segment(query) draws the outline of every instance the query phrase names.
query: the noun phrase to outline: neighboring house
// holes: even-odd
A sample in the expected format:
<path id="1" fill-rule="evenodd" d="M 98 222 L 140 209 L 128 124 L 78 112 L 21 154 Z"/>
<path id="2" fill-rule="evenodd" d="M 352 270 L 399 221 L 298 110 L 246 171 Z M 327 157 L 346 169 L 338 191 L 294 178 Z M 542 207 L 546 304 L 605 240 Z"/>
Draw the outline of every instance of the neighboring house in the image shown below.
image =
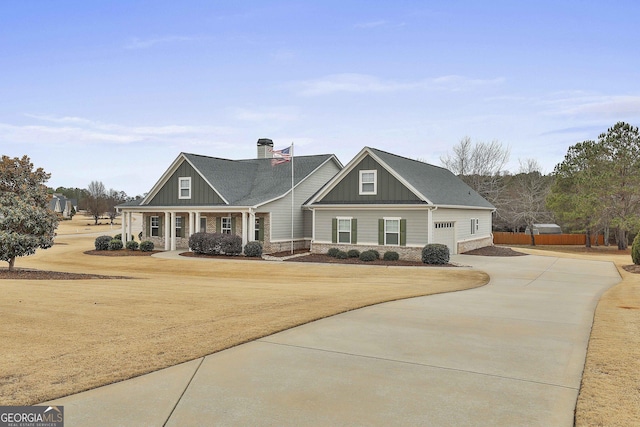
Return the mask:
<path id="1" fill-rule="evenodd" d="M 403 259 L 421 259 L 421 249 L 428 243 L 445 243 L 452 254 L 461 253 L 477 248 L 492 245 L 492 213 L 496 208 L 447 169 L 392 154 L 372 148 L 366 147 L 318 192 L 304 206 L 313 212 L 313 233 L 311 248 L 313 252 L 323 253 L 333 246 L 346 250 L 353 248 L 361 250 L 372 248 L 382 253 L 389 250 L 397 251 Z"/>
<path id="2" fill-rule="evenodd" d="M 123 213 L 122 234 L 127 239 L 132 230 L 132 213 L 142 213 L 142 228 L 143 240 L 152 240 L 157 247 L 172 250 L 179 248 L 187 248 L 190 235 L 196 232 L 222 232 L 241 236 L 243 244 L 255 240 L 262 241 L 265 253 L 287 250 L 291 247 L 292 237 L 296 248 L 309 248 L 312 234 L 311 211 L 301 209 L 303 204 L 344 167 L 334 155 L 297 156 L 290 162 L 272 165 L 272 155 L 273 142 L 268 139 L 260 139 L 257 145 L 258 155 L 256 159 L 232 160 L 185 153 L 179 155 L 149 192 L 144 199 L 126 203 L 117 207 Z M 294 186 L 292 191 L 292 166 Z"/>
<path id="3" fill-rule="evenodd" d="M 533 224 L 533 235 L 548 234 L 563 234 L 560 226 L 556 224 Z M 526 227 L 525 234 L 530 234 L 530 230 L 529 227 Z"/>
<path id="4" fill-rule="evenodd" d="M 62 194 L 54 193 L 50 202 L 49 203 L 49 208 L 55 212 L 59 214 L 64 218 L 70 218 L 77 210 L 77 201 L 74 199 L 68 199 L 64 196 Z"/>

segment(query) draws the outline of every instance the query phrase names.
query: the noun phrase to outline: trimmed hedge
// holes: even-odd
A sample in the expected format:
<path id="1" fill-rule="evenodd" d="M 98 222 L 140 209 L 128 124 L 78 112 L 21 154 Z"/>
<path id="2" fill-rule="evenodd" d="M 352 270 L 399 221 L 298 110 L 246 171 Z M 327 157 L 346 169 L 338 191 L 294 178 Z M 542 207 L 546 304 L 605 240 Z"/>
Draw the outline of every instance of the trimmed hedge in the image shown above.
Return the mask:
<path id="1" fill-rule="evenodd" d="M 139 247 L 142 252 L 149 252 L 154 250 L 154 243 L 150 241 L 144 241 L 140 243 Z"/>
<path id="2" fill-rule="evenodd" d="M 362 252 L 359 257 L 360 260 L 366 262 L 370 262 L 375 260 L 378 259 L 376 255 L 373 250 L 368 250 Z"/>
<path id="3" fill-rule="evenodd" d="M 244 252 L 245 256 L 250 257 L 261 257 L 262 255 L 263 249 L 262 244 L 258 241 L 250 241 L 245 245 Z"/>
<path id="4" fill-rule="evenodd" d="M 640 231 L 635 237 L 632 244 L 631 253 L 633 263 L 637 265 L 640 265 Z"/>
<path id="5" fill-rule="evenodd" d="M 190 236 L 189 241 L 189 246 L 193 252 L 200 254 L 213 255 L 219 255 L 223 254 L 228 255 L 238 255 L 242 253 L 242 239 L 240 236 L 220 233 L 209 233 L 199 232 Z"/>
<path id="6" fill-rule="evenodd" d="M 352 249 L 348 251 L 347 254 L 349 258 L 359 258 L 360 256 L 360 251 L 356 249 Z"/>
<path id="7" fill-rule="evenodd" d="M 110 241 L 113 239 L 111 236 L 103 235 L 104 236 L 100 236 L 95 239 L 95 249 L 98 250 L 108 250 Z"/>
<path id="8" fill-rule="evenodd" d="M 377 250 L 373 249 L 369 250 L 375 255 L 376 259 L 380 259 L 380 254 Z"/>
<path id="9" fill-rule="evenodd" d="M 109 243 L 109 250 L 119 250 L 123 248 L 123 244 L 122 240 L 117 239 L 113 238 Z"/>
<path id="10" fill-rule="evenodd" d="M 122 235 L 120 232 L 113 237 L 113 239 L 122 240 Z M 135 240 L 134 235 L 130 235 L 130 237 L 129 241 L 131 241 Z"/>
<path id="11" fill-rule="evenodd" d="M 422 262 L 426 264 L 447 264 L 450 259 L 450 255 L 449 250 L 447 246 L 443 244 L 428 244 L 423 248 L 422 253 Z"/>
<path id="12" fill-rule="evenodd" d="M 138 242 L 131 240 L 126 243 L 126 248 L 129 250 L 137 250 L 139 246 Z"/>
<path id="13" fill-rule="evenodd" d="M 384 253 L 383 258 L 386 261 L 395 261 L 399 260 L 399 255 L 397 252 L 393 251 L 388 251 Z"/>
<path id="14" fill-rule="evenodd" d="M 336 256 L 334 256 L 338 259 L 347 259 L 348 257 L 348 256 L 347 252 L 340 250 L 336 253 Z"/>
<path id="15" fill-rule="evenodd" d="M 331 248 L 327 251 L 327 255 L 335 258 L 340 250 L 341 249 L 335 248 Z"/>

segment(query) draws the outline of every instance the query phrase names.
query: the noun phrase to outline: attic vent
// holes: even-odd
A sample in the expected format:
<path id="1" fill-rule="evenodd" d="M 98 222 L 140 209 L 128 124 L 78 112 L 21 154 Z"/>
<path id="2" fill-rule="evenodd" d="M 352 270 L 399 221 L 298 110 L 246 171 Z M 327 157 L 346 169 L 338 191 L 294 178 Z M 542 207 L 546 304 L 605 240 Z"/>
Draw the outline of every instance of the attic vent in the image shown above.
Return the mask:
<path id="1" fill-rule="evenodd" d="M 272 152 L 269 150 L 273 148 L 274 144 L 272 140 L 267 138 L 260 138 L 257 142 L 257 158 L 259 159 L 268 158 L 272 158 L 273 156 Z"/>

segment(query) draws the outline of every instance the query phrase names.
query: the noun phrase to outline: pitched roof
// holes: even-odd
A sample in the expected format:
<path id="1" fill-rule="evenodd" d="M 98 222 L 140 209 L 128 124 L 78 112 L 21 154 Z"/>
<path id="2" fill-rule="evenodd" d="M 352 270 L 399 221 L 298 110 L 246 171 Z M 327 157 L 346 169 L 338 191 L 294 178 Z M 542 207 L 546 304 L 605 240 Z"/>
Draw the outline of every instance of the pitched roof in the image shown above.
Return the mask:
<path id="1" fill-rule="evenodd" d="M 382 166 L 403 183 L 413 192 L 426 203 L 441 206 L 454 206 L 495 209 L 493 205 L 451 172 L 447 169 L 419 161 L 400 156 L 370 147 L 364 147 L 358 155 L 322 189 L 307 202 L 311 204 L 321 203 L 321 199 L 367 155 L 371 156 Z"/>
<path id="2" fill-rule="evenodd" d="M 294 172 L 294 184 L 297 185 L 323 164 L 333 158 L 342 168 L 342 166 L 334 155 L 329 154 L 306 156 L 296 156 L 293 161 L 273 166 L 270 159 L 256 159 L 234 160 L 212 157 L 189 153 L 181 153 L 172 165 L 171 170 L 181 164 L 181 158 L 189 162 L 195 169 L 223 199 L 227 201 L 229 206 L 256 206 L 283 196 L 291 189 L 291 166 L 293 162 Z M 161 179 L 154 187 L 145 199 L 150 199 L 149 195 L 160 189 L 164 183 Z M 142 200 L 133 203 L 137 205 L 142 204 Z M 128 203 L 120 206 L 132 206 Z"/>
<path id="3" fill-rule="evenodd" d="M 435 205 L 446 205 L 479 207 L 495 209 L 493 205 L 459 178 L 446 168 L 436 166 L 423 162 L 403 157 L 370 147 L 366 147 L 392 169 Z"/>

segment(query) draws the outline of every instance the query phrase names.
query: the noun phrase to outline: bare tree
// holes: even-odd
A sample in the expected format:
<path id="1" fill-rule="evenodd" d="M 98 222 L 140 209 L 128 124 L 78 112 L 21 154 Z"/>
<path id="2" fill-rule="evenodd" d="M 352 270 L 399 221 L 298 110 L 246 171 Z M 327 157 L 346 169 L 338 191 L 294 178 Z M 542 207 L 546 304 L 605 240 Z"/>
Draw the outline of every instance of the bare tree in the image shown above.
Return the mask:
<path id="1" fill-rule="evenodd" d="M 127 201 L 128 197 L 124 191 L 118 191 L 111 188 L 106 195 L 107 207 L 107 214 L 109 218 L 112 225 L 114 220 L 118 215 L 117 211 L 116 206 Z"/>
<path id="2" fill-rule="evenodd" d="M 509 160 L 510 152 L 509 147 L 505 147 L 496 139 L 488 143 L 482 142 L 473 143 L 469 137 L 465 136 L 458 144 L 453 147 L 453 154 L 448 153 L 440 158 L 441 164 L 458 176 L 470 186 L 497 207 L 501 204 L 500 197 L 505 184 L 501 178 L 504 173 L 504 168 Z"/>
<path id="3" fill-rule="evenodd" d="M 92 181 L 87 188 L 87 195 L 85 199 L 85 206 L 87 213 L 93 217 L 96 226 L 100 217 L 107 212 L 108 208 L 107 197 L 107 193 L 104 184 L 98 181 Z"/>
<path id="4" fill-rule="evenodd" d="M 550 190 L 552 182 L 552 177 L 544 176 L 541 172 L 541 168 L 538 162 L 534 159 L 527 159 L 523 161 L 519 160 L 520 164 L 519 173 L 513 177 L 512 188 L 512 199 L 509 204 L 508 215 L 512 217 L 514 223 L 528 227 L 531 238 L 531 245 L 535 246 L 534 224 L 537 223 L 550 220 L 552 216 L 546 207 L 546 200 Z"/>

